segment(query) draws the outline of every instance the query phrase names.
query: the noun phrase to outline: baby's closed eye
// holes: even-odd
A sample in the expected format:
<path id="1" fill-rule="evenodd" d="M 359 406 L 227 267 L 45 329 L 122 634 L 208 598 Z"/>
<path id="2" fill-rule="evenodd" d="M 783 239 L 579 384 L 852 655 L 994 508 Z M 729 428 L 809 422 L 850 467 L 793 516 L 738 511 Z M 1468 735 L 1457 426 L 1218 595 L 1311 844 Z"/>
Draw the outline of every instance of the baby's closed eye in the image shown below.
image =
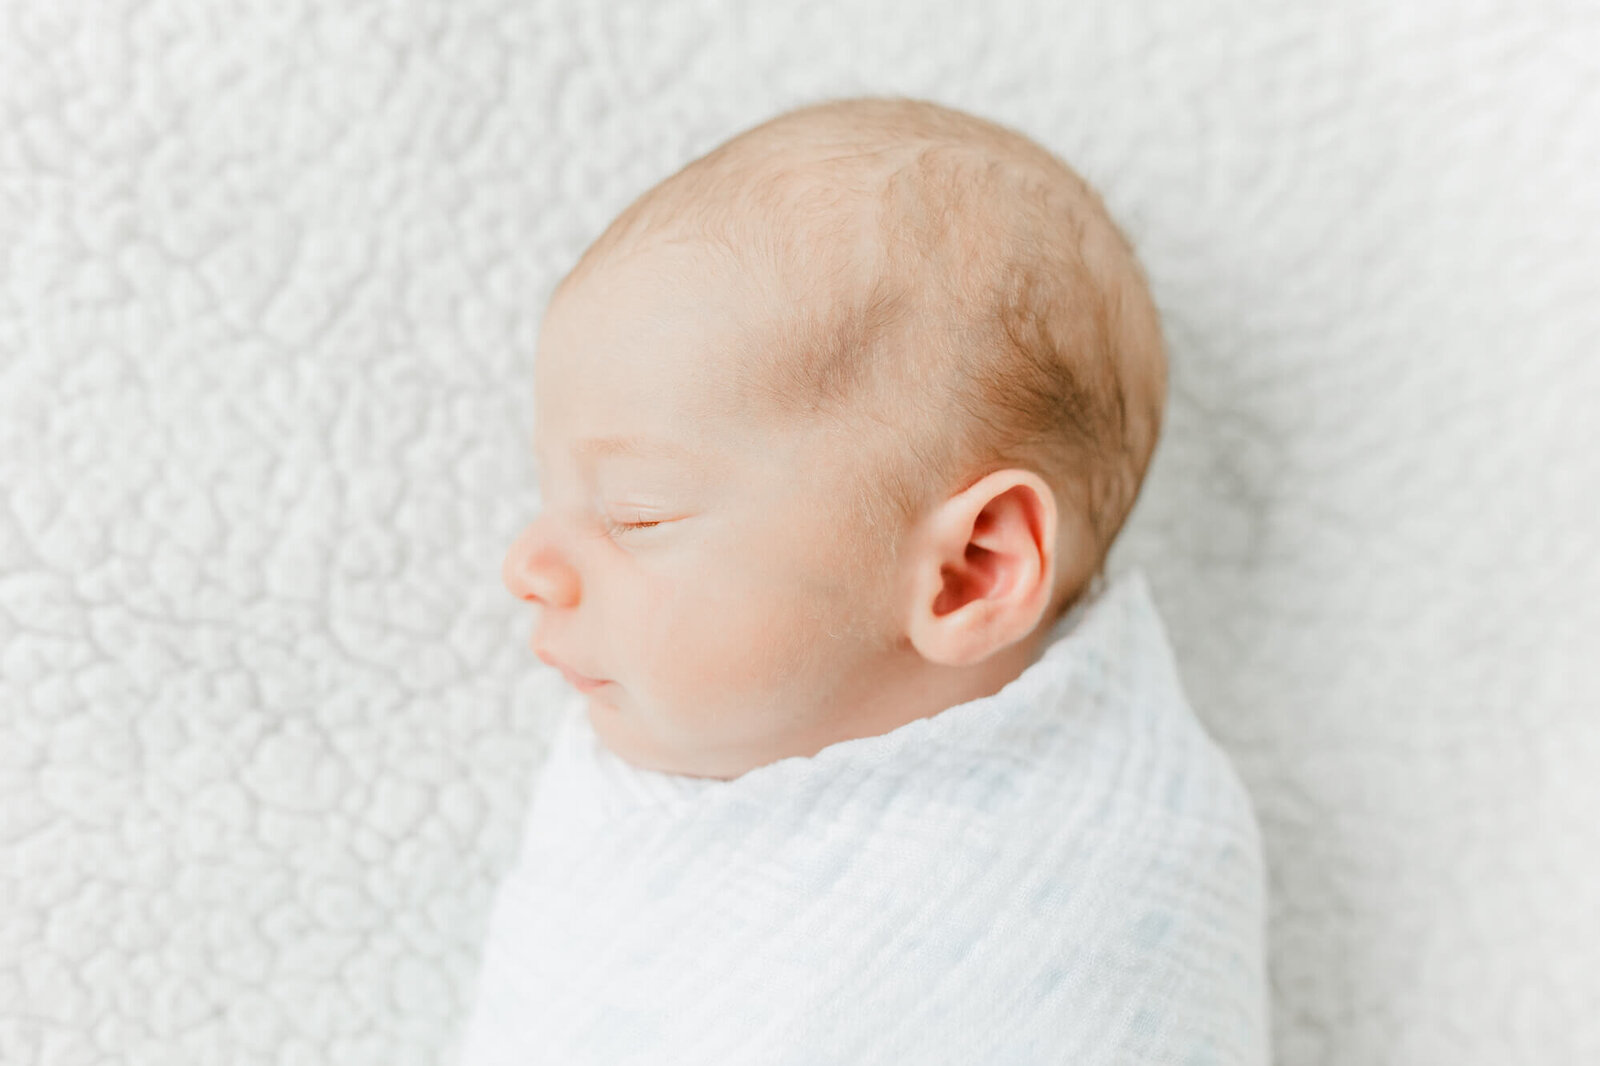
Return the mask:
<path id="1" fill-rule="evenodd" d="M 651 518 L 637 514 L 624 517 L 605 517 L 606 536 L 614 537 L 649 530 L 674 521 L 668 518 Z"/>

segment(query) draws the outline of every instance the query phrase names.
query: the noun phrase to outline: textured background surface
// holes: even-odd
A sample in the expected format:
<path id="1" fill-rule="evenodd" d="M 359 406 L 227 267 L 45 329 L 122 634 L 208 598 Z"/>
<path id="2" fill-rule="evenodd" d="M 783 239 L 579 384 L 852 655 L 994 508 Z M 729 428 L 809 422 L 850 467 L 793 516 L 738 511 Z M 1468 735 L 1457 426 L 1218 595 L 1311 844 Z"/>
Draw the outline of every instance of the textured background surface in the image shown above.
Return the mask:
<path id="1" fill-rule="evenodd" d="M 1259 803 L 1272 872 L 1274 1034 L 1283 1064 L 1600 1062 L 1600 507 L 1600 180 L 1600 15 L 1582 3 L 1158 3 L 814 4 L 426 2 L 0 2 L 0 1045 L 0 1063 L 447 1063 L 471 991 L 479 936 L 544 747 L 541 707 L 553 685 L 526 647 L 530 621 L 498 584 L 501 553 L 537 503 L 527 455 L 530 369 L 541 306 L 561 270 L 633 194 L 737 129 L 822 94 L 894 90 L 971 108 L 1031 132 L 1099 183 L 1149 265 L 1175 353 L 1169 432 L 1117 564 L 1147 568 L 1200 715 L 1235 756 Z"/>

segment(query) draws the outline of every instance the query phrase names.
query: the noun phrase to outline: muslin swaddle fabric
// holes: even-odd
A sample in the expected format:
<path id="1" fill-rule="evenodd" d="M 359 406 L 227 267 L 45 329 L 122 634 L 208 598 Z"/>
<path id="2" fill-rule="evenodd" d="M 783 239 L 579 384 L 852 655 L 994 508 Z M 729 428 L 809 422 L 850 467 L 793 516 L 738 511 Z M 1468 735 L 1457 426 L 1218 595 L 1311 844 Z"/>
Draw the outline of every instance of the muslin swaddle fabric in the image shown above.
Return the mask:
<path id="1" fill-rule="evenodd" d="M 1002 690 L 877 736 L 846 741 L 721 782 L 638 770 L 606 751 L 590 729 L 580 697 L 568 703 L 534 796 L 520 856 L 498 894 L 462 1050 L 462 1066 L 549 1064 L 1053 1064 L 1265 1064 L 1269 1053 L 1263 943 L 1264 885 L 1257 826 L 1241 781 L 1190 710 L 1144 575 L 1135 570 L 1095 590 L 1055 626 L 1036 661 Z"/>

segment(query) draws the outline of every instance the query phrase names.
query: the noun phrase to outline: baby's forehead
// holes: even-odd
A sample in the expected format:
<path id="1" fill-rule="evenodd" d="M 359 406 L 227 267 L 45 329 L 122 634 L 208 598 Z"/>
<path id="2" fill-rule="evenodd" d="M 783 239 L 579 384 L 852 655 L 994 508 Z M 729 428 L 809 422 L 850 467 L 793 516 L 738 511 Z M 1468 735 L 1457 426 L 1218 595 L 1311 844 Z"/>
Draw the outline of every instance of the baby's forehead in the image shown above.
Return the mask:
<path id="1" fill-rule="evenodd" d="M 756 367 L 772 362 L 788 334 L 766 284 L 754 283 L 751 266 L 701 241 L 654 240 L 617 250 L 603 261 L 591 261 L 583 277 L 564 283 L 546 309 L 535 364 L 535 395 L 542 417 L 553 424 L 598 419 L 623 423 L 667 419 L 691 425 L 735 420 L 759 429 L 759 411 L 751 381 Z"/>

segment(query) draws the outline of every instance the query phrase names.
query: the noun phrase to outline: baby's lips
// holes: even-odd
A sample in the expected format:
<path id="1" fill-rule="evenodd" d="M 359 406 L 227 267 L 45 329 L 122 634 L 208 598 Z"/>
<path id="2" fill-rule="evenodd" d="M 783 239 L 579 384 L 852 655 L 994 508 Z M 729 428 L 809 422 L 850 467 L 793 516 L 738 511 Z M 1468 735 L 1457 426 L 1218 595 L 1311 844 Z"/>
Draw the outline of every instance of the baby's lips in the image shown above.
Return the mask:
<path id="1" fill-rule="evenodd" d="M 581 691 L 592 691 L 610 682 L 606 680 L 592 678 L 575 671 L 558 660 L 541 650 L 535 649 L 536 656 L 549 665 L 557 669 L 569 683 Z"/>
<path id="2" fill-rule="evenodd" d="M 580 675 L 569 674 L 564 672 L 564 675 L 571 684 L 580 691 L 585 692 L 596 690 L 610 683 L 606 680 L 589 679 Z"/>

